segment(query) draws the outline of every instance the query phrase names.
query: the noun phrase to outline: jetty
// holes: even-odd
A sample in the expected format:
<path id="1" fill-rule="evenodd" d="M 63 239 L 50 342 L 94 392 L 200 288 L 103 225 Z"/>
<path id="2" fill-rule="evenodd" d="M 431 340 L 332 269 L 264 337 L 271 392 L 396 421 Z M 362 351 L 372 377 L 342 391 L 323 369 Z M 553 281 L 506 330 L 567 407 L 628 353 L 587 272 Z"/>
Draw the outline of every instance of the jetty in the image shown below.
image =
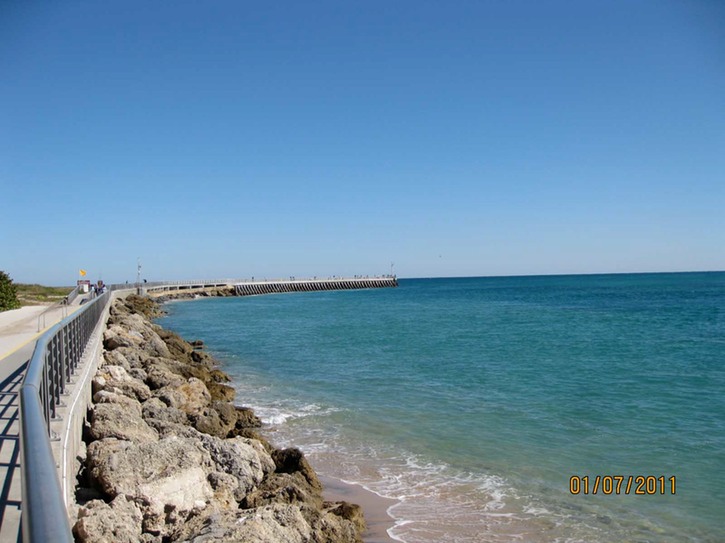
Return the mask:
<path id="1" fill-rule="evenodd" d="M 91 382 L 103 354 L 103 338 L 112 300 L 133 293 L 173 297 L 205 295 L 242 296 L 283 293 L 398 287 L 397 277 L 391 276 L 313 279 L 256 280 L 252 279 L 211 281 L 141 282 L 110 285 L 108 291 L 98 296 L 75 289 L 63 303 L 49 310 L 39 310 L 29 316 L 17 309 L 0 325 L 0 365 L 4 371 L 0 375 L 0 406 L 7 423 L 0 437 L 0 449 L 3 457 L 4 479 L 0 496 L 0 543 L 38 543 L 52 541 L 72 543 L 69 514 L 73 501 L 78 454 L 81 448 L 84 423 L 91 397 Z M 29 321 L 21 326 L 15 320 L 21 316 Z"/>
<path id="2" fill-rule="evenodd" d="M 314 278 L 302 279 L 292 278 L 288 279 L 258 280 L 251 279 L 239 280 L 191 281 L 156 283 L 145 283 L 140 286 L 141 291 L 152 296 L 174 293 L 186 292 L 191 294 L 214 291 L 227 291 L 229 295 L 246 296 L 280 293 L 367 289 L 374 288 L 398 287 L 397 277 L 393 275 L 386 276 L 342 278 L 335 277 L 323 279 Z M 113 285 L 114 288 L 121 285 Z"/>

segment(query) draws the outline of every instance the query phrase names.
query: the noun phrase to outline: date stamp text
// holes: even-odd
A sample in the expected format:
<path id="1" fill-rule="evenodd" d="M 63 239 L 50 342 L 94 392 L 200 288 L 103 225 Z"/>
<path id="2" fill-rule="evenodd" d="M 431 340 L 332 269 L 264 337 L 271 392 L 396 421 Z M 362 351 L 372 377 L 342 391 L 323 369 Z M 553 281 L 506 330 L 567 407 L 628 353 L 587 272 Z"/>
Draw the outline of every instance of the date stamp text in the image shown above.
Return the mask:
<path id="1" fill-rule="evenodd" d="M 579 476 L 575 475 L 570 478 L 569 485 L 569 490 L 572 495 L 587 495 L 591 494 L 618 495 L 622 494 L 627 495 L 676 495 L 676 476 L 630 475 L 613 475 Z"/>

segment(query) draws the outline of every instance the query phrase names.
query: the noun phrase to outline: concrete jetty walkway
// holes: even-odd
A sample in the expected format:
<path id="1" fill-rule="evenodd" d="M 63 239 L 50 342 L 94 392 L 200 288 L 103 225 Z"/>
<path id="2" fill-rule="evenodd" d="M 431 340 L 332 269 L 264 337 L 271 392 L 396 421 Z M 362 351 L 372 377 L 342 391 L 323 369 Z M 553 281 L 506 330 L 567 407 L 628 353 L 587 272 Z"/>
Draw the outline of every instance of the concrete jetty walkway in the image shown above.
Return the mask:
<path id="1" fill-rule="evenodd" d="M 26 367 L 32 355 L 36 341 L 45 331 L 67 316 L 78 310 L 86 298 L 79 297 L 69 306 L 29 306 L 0 313 L 0 482 L 0 543 L 14 543 L 20 540 L 21 492 L 19 430 L 19 409 L 18 392 L 24 377 Z"/>

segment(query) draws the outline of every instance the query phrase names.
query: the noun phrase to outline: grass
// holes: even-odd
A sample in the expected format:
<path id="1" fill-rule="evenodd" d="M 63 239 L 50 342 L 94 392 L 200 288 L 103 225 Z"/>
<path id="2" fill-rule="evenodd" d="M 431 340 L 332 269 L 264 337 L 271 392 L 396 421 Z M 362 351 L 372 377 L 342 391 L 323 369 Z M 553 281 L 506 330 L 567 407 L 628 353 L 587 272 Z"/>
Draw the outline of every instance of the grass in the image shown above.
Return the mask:
<path id="1" fill-rule="evenodd" d="M 51 304 L 59 302 L 72 291 L 74 287 L 52 287 L 35 284 L 29 284 L 15 283 L 17 290 L 17 297 L 22 306 Z"/>

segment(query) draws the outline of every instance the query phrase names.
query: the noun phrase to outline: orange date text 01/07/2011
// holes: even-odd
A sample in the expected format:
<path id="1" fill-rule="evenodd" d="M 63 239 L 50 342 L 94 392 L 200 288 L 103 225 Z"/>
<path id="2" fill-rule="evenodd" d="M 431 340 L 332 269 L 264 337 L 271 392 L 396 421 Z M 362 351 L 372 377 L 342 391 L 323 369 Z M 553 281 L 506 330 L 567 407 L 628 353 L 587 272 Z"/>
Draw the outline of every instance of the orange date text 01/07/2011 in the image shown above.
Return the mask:
<path id="1" fill-rule="evenodd" d="M 570 494 L 577 495 L 599 494 L 610 495 L 614 494 L 637 495 L 655 495 L 676 494 L 676 476 L 613 475 L 579 476 L 575 475 L 570 478 L 569 485 Z"/>

